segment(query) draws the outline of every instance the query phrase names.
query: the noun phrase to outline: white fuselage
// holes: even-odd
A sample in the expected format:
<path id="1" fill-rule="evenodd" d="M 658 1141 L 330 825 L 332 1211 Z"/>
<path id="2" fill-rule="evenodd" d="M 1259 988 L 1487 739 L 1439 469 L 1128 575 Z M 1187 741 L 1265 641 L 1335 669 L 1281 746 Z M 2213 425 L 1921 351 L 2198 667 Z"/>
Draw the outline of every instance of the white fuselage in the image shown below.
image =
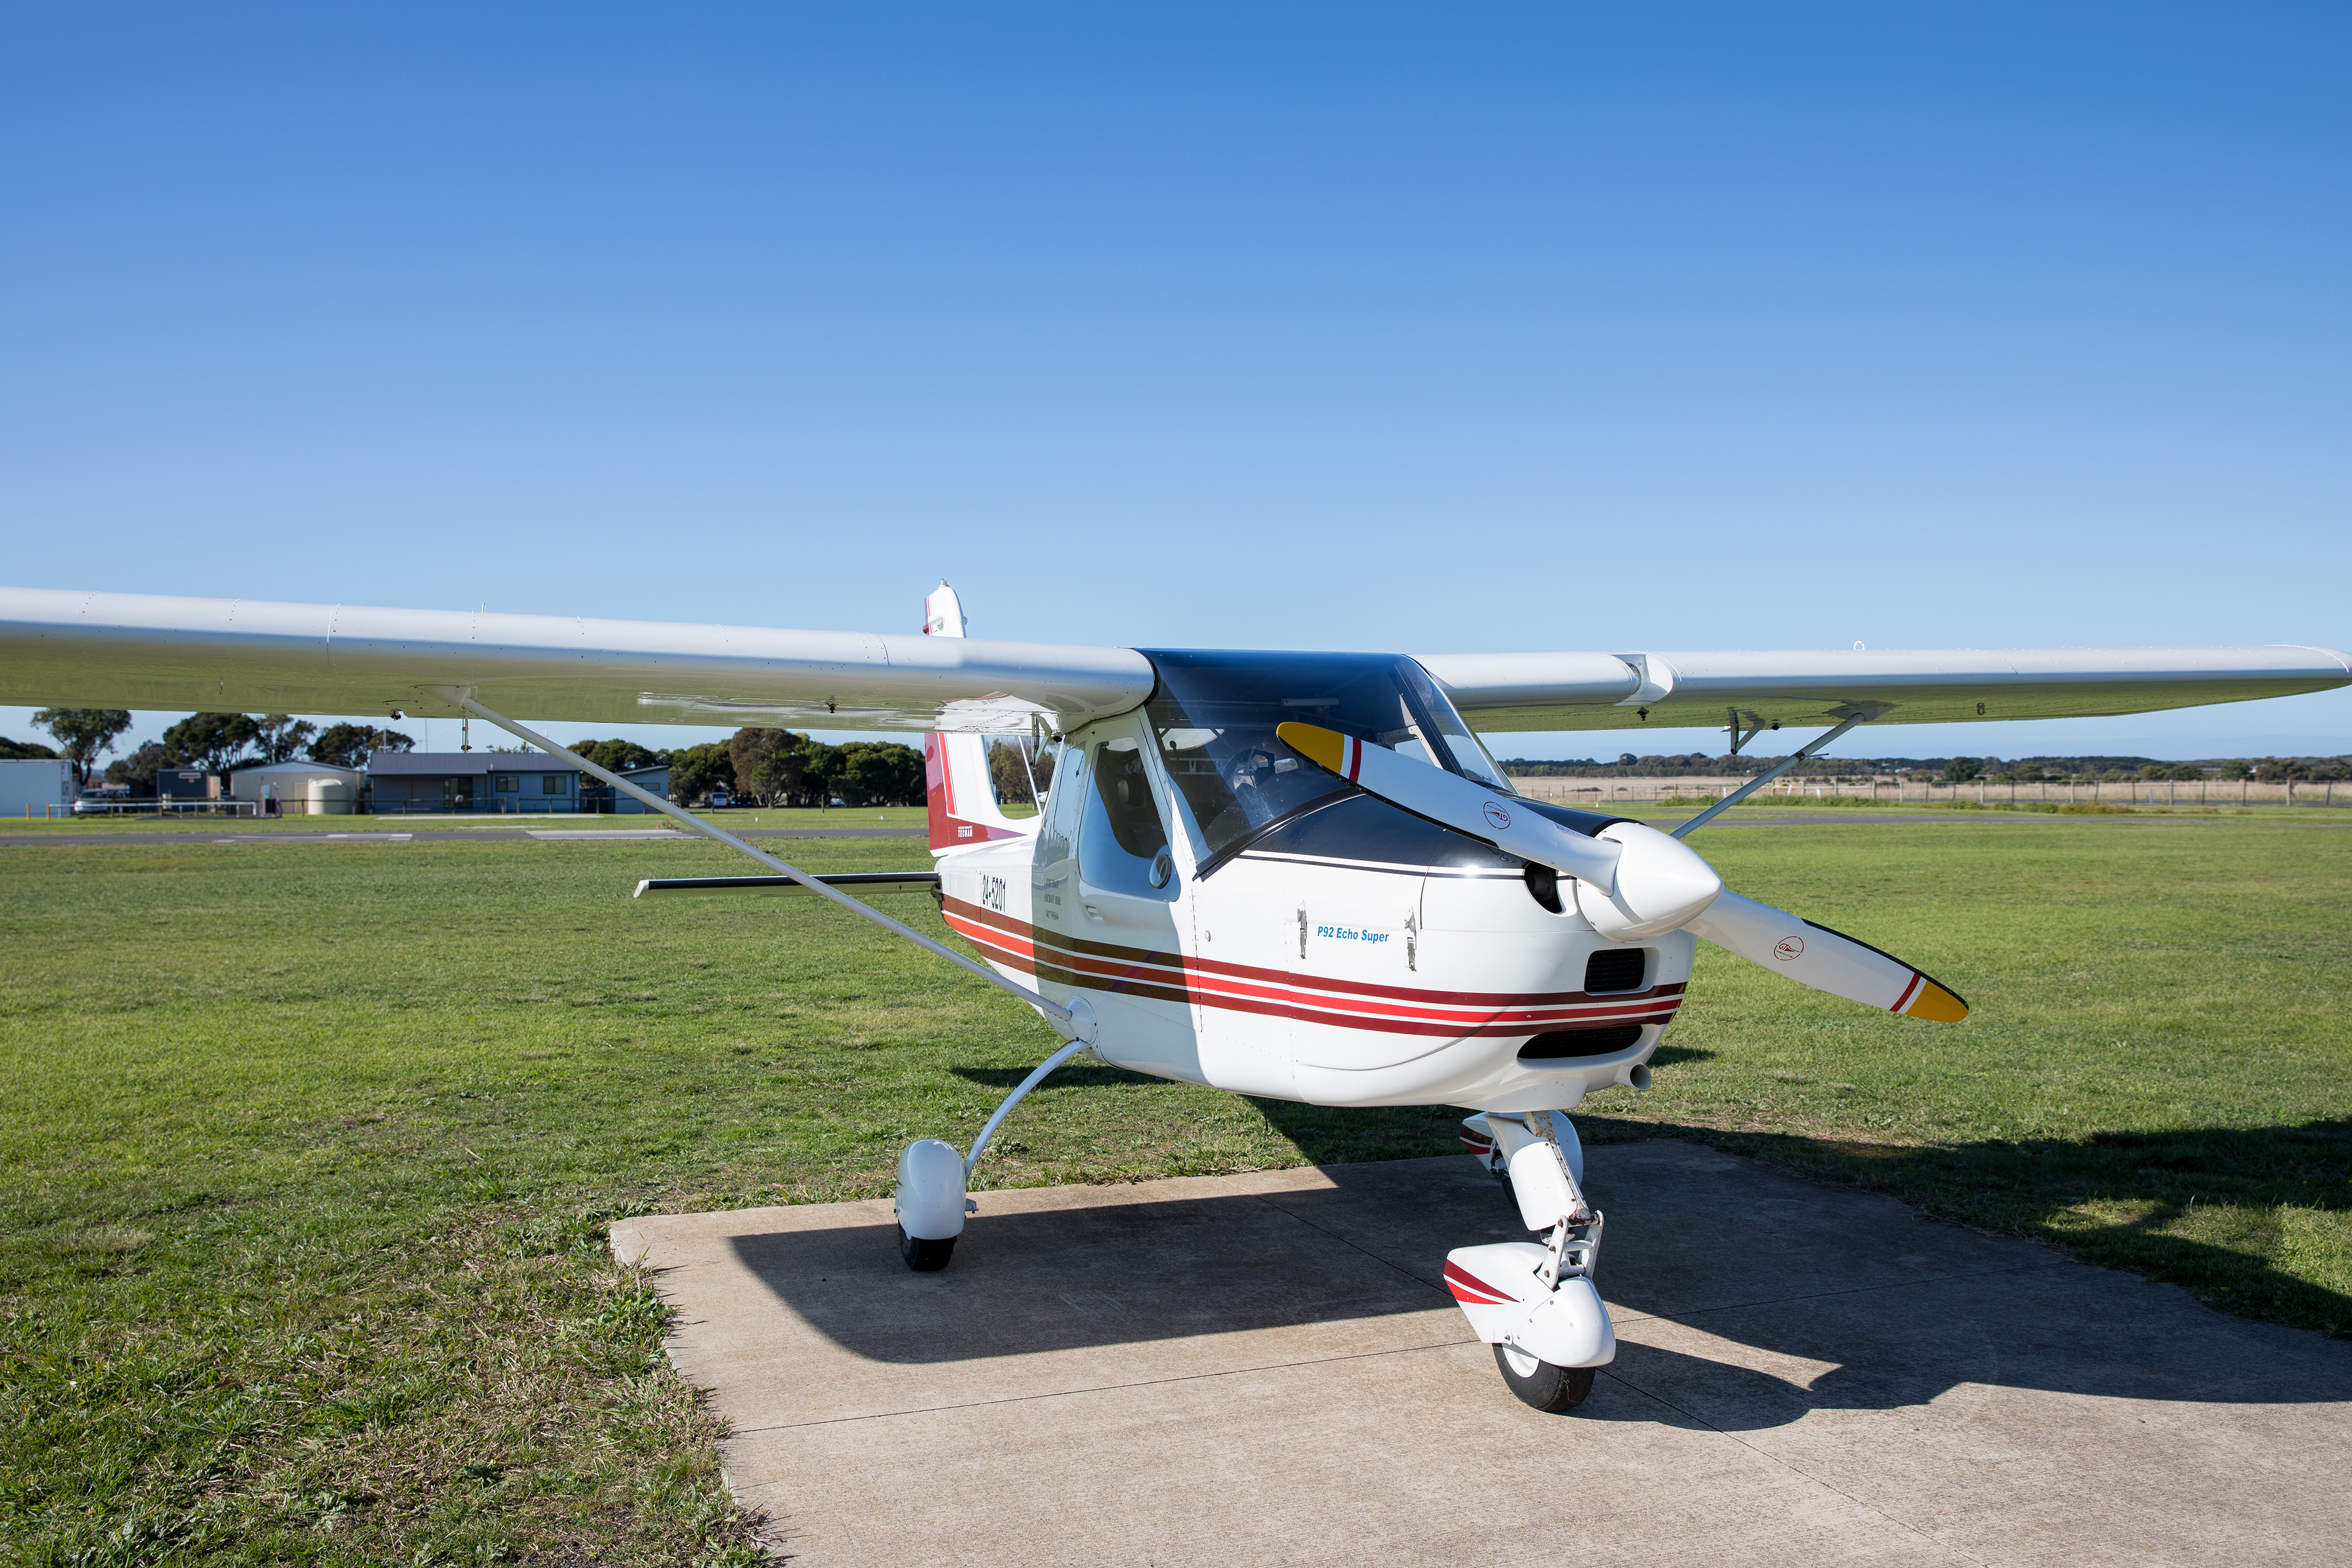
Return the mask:
<path id="1" fill-rule="evenodd" d="M 1600 937 L 1567 897 L 1555 913 L 1531 890 L 1520 862 L 1363 795 L 1352 796 L 1258 839 L 1201 874 L 1198 831 L 1181 809 L 1148 730 L 1130 714 L 1068 736 L 1043 817 L 1023 837 L 938 851 L 945 919 L 997 968 L 1063 1003 L 1083 994 L 1097 1019 L 1097 1054 L 1118 1066 L 1237 1092 L 1341 1107 L 1445 1103 L 1482 1111 L 1573 1108 L 1596 1086 L 1646 1083 L 1645 1065 L 1681 1002 L 1695 941 L 1682 931 L 1624 945 Z M 1111 859 L 1105 820 L 1087 810 L 1091 766 L 1118 747 L 1144 764 L 1160 817 L 1174 821 L 1163 885 Z M 1606 984 L 1588 990 L 1588 963 L 1602 951 L 1629 954 L 1592 967 Z"/>

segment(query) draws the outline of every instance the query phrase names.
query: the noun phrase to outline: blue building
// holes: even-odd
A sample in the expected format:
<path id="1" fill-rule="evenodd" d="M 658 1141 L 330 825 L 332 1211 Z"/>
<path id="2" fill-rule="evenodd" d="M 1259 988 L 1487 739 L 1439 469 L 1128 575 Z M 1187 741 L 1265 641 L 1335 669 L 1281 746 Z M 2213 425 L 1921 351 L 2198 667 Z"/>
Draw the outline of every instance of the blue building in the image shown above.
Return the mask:
<path id="1" fill-rule="evenodd" d="M 591 777 L 581 780 L 583 810 L 618 814 L 651 814 L 652 809 Z M 620 771 L 618 776 L 627 782 L 664 800 L 669 800 L 669 768 L 664 765 Z"/>
<path id="2" fill-rule="evenodd" d="M 366 770 L 373 812 L 383 815 L 491 812 L 575 812 L 581 810 L 578 771 L 569 764 L 539 752 L 478 752 L 436 753 L 379 751 L 371 754 Z"/>
<path id="3" fill-rule="evenodd" d="M 635 813 L 647 810 L 641 803 L 581 774 L 572 765 L 541 752 L 478 752 L 436 753 L 378 751 L 372 754 L 366 768 L 373 811 L 383 815 L 435 813 Z M 667 800 L 668 768 L 660 766 L 621 775 L 630 782 Z"/>

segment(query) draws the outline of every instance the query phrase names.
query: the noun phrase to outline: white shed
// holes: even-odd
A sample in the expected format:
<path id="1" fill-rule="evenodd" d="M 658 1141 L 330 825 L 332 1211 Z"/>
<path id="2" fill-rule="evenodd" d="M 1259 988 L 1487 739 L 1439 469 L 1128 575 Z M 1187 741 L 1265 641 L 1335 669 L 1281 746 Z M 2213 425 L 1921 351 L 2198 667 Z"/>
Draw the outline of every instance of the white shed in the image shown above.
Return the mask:
<path id="1" fill-rule="evenodd" d="M 267 787 L 278 803 L 278 810 L 287 814 L 301 814 L 308 810 L 312 780 L 325 780 L 344 785 L 345 811 L 356 809 L 364 775 L 361 770 L 310 761 L 289 761 L 236 769 L 229 778 L 231 798 L 240 800 L 260 800 Z"/>
<path id="2" fill-rule="evenodd" d="M 53 814 L 47 809 L 53 804 L 68 811 L 79 792 L 70 762 L 63 759 L 0 759 L 0 815 L 37 820 Z"/>

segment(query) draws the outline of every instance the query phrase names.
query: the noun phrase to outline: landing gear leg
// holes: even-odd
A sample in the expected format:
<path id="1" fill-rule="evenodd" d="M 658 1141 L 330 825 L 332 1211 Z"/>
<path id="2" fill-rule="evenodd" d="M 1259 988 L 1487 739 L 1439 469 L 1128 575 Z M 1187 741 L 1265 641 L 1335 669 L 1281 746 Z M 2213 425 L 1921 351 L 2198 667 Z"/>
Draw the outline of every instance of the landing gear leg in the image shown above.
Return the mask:
<path id="1" fill-rule="evenodd" d="M 978 1207 L 965 1194 L 969 1175 L 992 1135 L 1011 1110 L 1059 1065 L 1089 1048 L 1087 1040 L 1073 1040 L 1041 1064 L 1003 1101 L 984 1126 L 968 1157 L 940 1139 L 919 1140 L 903 1150 L 898 1167 L 896 1207 L 899 1249 L 903 1261 L 915 1271 L 935 1271 L 947 1267 L 967 1215 Z"/>
<path id="2" fill-rule="evenodd" d="M 1597 1368 L 1614 1358 L 1614 1331 L 1591 1280 L 1604 1221 L 1585 1201 L 1579 1185 L 1581 1163 L 1572 1127 L 1559 1134 L 1566 1117 L 1540 1110 L 1520 1115 L 1493 1114 L 1481 1118 L 1487 1125 L 1465 1131 L 1465 1145 L 1481 1131 L 1491 1143 L 1484 1163 L 1500 1163 L 1528 1228 L 1548 1234 L 1546 1243 L 1515 1242 L 1459 1249 L 1449 1254 L 1444 1276 L 1478 1337 L 1494 1345 L 1498 1369 L 1516 1396 L 1535 1408 L 1554 1412 L 1571 1408 L 1589 1396 Z"/>

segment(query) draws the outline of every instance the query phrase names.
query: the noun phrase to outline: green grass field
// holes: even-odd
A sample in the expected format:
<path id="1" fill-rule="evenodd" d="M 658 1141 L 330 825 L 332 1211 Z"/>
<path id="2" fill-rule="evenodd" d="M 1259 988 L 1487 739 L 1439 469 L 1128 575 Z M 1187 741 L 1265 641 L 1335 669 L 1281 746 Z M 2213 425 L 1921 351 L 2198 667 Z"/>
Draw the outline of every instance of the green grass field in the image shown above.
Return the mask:
<path id="1" fill-rule="evenodd" d="M 18 1563 L 719 1563 L 751 1557 L 716 1468 L 716 1426 L 664 1366 L 658 1300 L 603 1251 L 603 1226 L 622 1213 L 880 1196 L 908 1138 L 969 1138 L 1005 1087 L 1054 1044 L 1034 1014 L 840 912 L 806 900 L 631 902 L 638 877 L 734 868 L 723 852 L 697 842 L 211 843 L 0 848 L 5 1118 L 0 1124 L 0 1541 Z M 2332 1333 L 2352 1327 L 2351 834 L 2316 813 L 2294 822 L 2170 817 L 1970 819 L 1710 831 L 1698 841 L 1736 887 L 1911 957 L 1976 1005 L 1965 1025 L 1922 1026 L 1816 996 L 1707 949 L 1649 1094 L 1610 1091 L 1578 1114 L 1589 1139 L 1686 1135 L 1901 1195 L 1937 1213 L 2174 1281 L 2225 1309 Z M 1092 1180 L 1453 1152 L 1453 1111 L 1341 1112 L 1250 1102 L 1097 1068 L 1066 1071 L 1018 1112 L 982 1167 L 979 1186 Z M 795 841 L 790 856 L 818 871 L 923 865 L 919 841 Z M 896 896 L 891 911 L 938 935 L 929 899 Z"/>

